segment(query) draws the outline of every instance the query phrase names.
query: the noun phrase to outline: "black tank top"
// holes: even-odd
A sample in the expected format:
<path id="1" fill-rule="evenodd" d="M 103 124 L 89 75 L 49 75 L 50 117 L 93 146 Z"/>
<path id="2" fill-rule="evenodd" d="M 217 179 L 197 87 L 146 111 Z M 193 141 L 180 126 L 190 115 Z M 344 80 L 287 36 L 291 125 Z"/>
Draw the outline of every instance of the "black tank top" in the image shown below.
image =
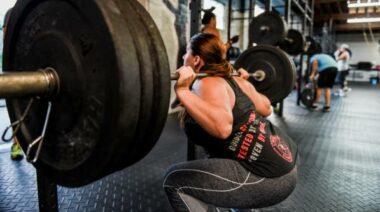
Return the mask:
<path id="1" fill-rule="evenodd" d="M 233 108 L 233 127 L 231 135 L 225 140 L 219 139 L 209 134 L 188 115 L 185 119 L 185 131 L 190 141 L 195 143 L 204 147 L 211 157 L 216 158 L 228 158 L 237 160 L 246 168 L 254 174 L 265 177 L 276 177 L 284 175 L 293 169 L 295 165 L 297 153 L 297 147 L 290 137 L 275 126 L 268 120 L 256 112 L 255 106 L 249 98 L 240 88 L 232 78 L 224 78 L 232 88 L 235 94 L 235 104 Z"/>

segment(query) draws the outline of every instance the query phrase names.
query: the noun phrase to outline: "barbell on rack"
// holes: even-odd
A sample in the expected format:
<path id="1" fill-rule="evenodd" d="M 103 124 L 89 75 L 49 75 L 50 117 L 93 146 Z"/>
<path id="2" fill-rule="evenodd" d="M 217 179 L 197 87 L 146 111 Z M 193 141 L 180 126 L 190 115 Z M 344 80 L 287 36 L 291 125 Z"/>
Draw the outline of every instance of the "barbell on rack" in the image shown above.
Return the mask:
<path id="1" fill-rule="evenodd" d="M 274 12 L 264 12 L 257 16 L 252 19 L 249 26 L 249 43 L 250 45 L 254 43 L 259 45 L 263 44 L 272 45 L 276 45 L 286 37 L 287 33 L 287 23 L 283 20 L 281 16 Z"/>
<path id="2" fill-rule="evenodd" d="M 71 187 L 82 186 L 133 164 L 141 159 L 153 148 L 161 133 L 167 117 L 170 95 L 170 69 L 165 47 L 160 34 L 153 20 L 145 9 L 136 0 L 67 0 L 63 1 L 47 0 L 25 0 L 17 2 L 13 9 L 4 42 L 3 67 L 7 72 L 0 75 L 0 98 L 6 98 L 8 111 L 15 133 L 27 157 L 39 171 L 60 185 Z M 235 69 L 243 68 L 253 75 L 249 80 L 261 92 L 273 102 L 281 100 L 289 94 L 293 86 L 295 76 L 293 63 L 285 52 L 275 47 L 263 45 L 245 50 L 233 65 Z"/>
<path id="3" fill-rule="evenodd" d="M 287 36 L 279 43 L 279 47 L 286 52 L 291 55 L 295 56 L 300 54 L 304 52 L 305 45 L 305 38 L 301 32 L 297 30 L 293 29 L 289 29 L 287 33 Z"/>
<path id="4" fill-rule="evenodd" d="M 303 35 L 300 31 L 293 29 L 288 29 L 287 25 L 283 18 L 278 14 L 274 12 L 265 12 L 257 16 L 252 19 L 249 26 L 249 42 L 251 46 L 254 43 L 259 45 L 264 44 L 278 46 L 283 50 L 289 54 L 294 56 L 303 53 L 305 45 L 305 39 Z"/>

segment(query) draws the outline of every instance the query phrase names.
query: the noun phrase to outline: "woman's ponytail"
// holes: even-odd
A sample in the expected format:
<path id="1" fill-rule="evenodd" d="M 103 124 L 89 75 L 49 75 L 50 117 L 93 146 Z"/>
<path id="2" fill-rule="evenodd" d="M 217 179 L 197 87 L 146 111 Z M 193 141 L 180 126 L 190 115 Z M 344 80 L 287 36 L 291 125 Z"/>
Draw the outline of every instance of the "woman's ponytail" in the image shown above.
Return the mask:
<path id="1" fill-rule="evenodd" d="M 227 77 L 231 77 L 231 76 L 233 72 L 233 66 L 225 59 L 221 59 L 223 60 L 219 63 L 206 63 L 200 70 L 200 72 L 203 72 L 208 74 L 209 75 L 214 76 Z"/>

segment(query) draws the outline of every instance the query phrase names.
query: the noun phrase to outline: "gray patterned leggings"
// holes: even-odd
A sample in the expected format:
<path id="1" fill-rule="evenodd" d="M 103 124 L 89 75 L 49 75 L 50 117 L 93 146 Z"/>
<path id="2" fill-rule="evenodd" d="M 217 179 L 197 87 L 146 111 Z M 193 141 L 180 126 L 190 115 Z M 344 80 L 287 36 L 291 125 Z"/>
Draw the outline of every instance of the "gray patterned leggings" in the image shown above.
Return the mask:
<path id="1" fill-rule="evenodd" d="M 214 158 L 212 159 L 196 160 L 173 165 L 168 171 L 165 177 L 163 185 L 168 197 L 170 203 L 174 211 L 191 211 L 198 212 L 210 210 L 215 207 L 230 208 L 260 208 L 276 204 L 288 197 L 295 188 L 297 176 L 297 169 L 295 168 L 290 172 L 283 176 L 275 178 L 266 178 L 255 175 L 248 171 L 235 160 Z"/>

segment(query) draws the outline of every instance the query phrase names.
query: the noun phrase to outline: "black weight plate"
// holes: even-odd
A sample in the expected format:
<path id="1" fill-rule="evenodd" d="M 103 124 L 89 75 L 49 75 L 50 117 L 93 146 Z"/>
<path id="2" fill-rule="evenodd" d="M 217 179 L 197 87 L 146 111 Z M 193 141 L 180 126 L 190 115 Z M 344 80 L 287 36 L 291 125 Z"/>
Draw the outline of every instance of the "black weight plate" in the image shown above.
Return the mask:
<path id="1" fill-rule="evenodd" d="M 273 12 L 265 12 L 252 19 L 249 28 L 249 43 L 251 47 L 253 43 L 260 44 L 277 45 L 281 41 L 287 36 L 287 26 L 285 22 L 280 15 Z"/>
<path id="2" fill-rule="evenodd" d="M 268 97 L 272 103 L 278 102 L 287 97 L 292 90 L 295 82 L 295 67 L 294 63 L 285 52 L 278 48 L 268 45 L 260 45 L 248 49 L 243 52 L 234 64 L 234 68 L 237 69 L 242 68 L 246 69 L 249 73 L 253 73 L 258 70 L 262 70 L 265 72 L 266 76 L 264 80 L 260 82 L 256 81 L 252 78 L 249 78 L 249 80 L 255 87 L 258 91 Z"/>
<path id="3" fill-rule="evenodd" d="M 297 31 L 299 30 L 289 29 L 287 35 L 287 39 L 280 43 L 280 48 L 289 54 L 294 56 L 300 54 L 304 51 L 305 41 L 305 39 L 301 32 Z"/>
<path id="4" fill-rule="evenodd" d="M 314 90 L 311 88 L 304 87 L 306 88 L 302 89 L 301 94 L 301 99 L 302 105 L 303 103 L 306 107 L 310 107 L 312 105 L 314 98 Z"/>
<path id="5" fill-rule="evenodd" d="M 142 27 L 148 30 L 147 39 L 153 48 L 151 48 L 150 53 L 153 59 L 153 66 L 151 70 L 153 75 L 154 83 L 154 101 L 150 123 L 145 130 L 144 139 L 140 143 L 139 148 L 143 148 L 147 150 L 151 149 L 159 138 L 164 127 L 167 117 L 169 106 L 171 88 L 170 87 L 171 83 L 170 78 L 170 68 L 166 50 L 162 37 L 154 21 L 150 15 L 138 1 L 122 1 L 128 3 L 129 3 L 139 16 L 143 23 Z M 137 158 L 145 156 L 147 152 L 139 151 Z M 149 133 L 145 133 L 148 129 Z"/>
<path id="6" fill-rule="evenodd" d="M 5 42 L 3 63 L 6 70 L 34 70 L 40 68 L 51 67 L 57 70 L 61 84 L 61 89 L 59 95 L 51 99 L 53 105 L 50 120 L 41 152 L 40 160 L 34 165 L 58 184 L 71 187 L 84 185 L 102 177 L 116 170 L 109 167 L 114 154 L 115 147 L 120 141 L 132 143 L 137 124 L 140 100 L 140 79 L 135 48 L 131 37 L 121 15 L 114 11 L 118 8 L 110 0 L 69 0 L 65 1 L 47 0 L 43 1 L 33 0 L 17 1 L 12 13 L 12 17 L 8 27 L 8 35 Z M 25 152 L 29 143 L 41 134 L 47 103 L 47 99 L 41 99 L 34 104 L 26 120 L 17 136 Z M 16 100 L 7 100 L 7 106 L 11 120 L 16 121 L 24 111 L 27 103 L 26 98 Z"/>
<path id="7" fill-rule="evenodd" d="M 147 135 L 146 131 L 151 121 L 152 108 L 154 99 L 154 81 L 152 71 L 155 67 L 154 61 L 155 61 L 154 55 L 150 54 L 150 52 L 154 45 L 151 41 L 147 29 L 131 6 L 125 1 L 114 0 L 124 18 L 126 27 L 127 26 L 130 31 L 137 51 L 137 59 L 136 63 L 138 63 L 140 68 L 141 86 L 141 91 L 139 119 L 135 134 L 134 140 L 132 144 L 122 142 L 115 153 L 114 161 L 113 164 L 117 164 L 118 167 L 122 168 L 137 161 L 142 158 L 137 156 L 141 150 L 143 155 L 147 154 L 151 149 L 141 147 L 140 144 L 143 143 L 148 146 L 151 141 L 142 138 Z M 132 150 L 130 154 L 122 154 L 127 150 L 125 149 Z M 153 146 L 156 142 L 154 140 Z"/>
<path id="8" fill-rule="evenodd" d="M 240 55 L 241 53 L 241 51 L 239 47 L 235 47 L 233 46 L 229 48 L 227 53 L 228 59 L 233 60 L 237 59 Z"/>

